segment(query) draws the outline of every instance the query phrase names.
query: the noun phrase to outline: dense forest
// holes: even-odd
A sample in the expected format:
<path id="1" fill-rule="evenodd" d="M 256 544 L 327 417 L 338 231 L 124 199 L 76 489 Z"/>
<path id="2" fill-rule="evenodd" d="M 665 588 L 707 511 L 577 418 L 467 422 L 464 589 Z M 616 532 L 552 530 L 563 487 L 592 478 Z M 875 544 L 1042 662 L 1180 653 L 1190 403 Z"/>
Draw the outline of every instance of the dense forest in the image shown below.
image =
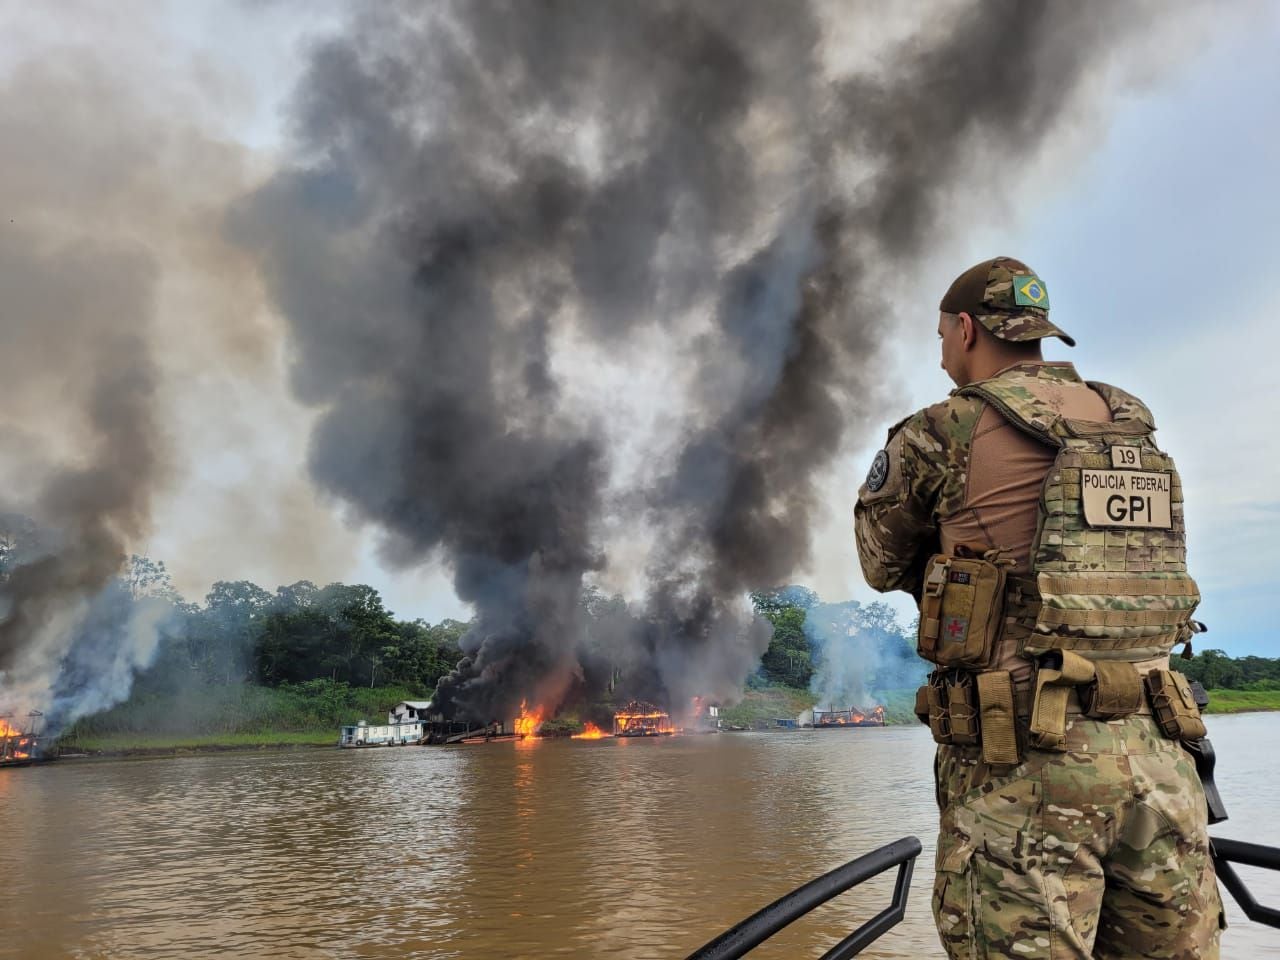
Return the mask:
<path id="1" fill-rule="evenodd" d="M 136 680 L 136 693 L 170 689 L 177 684 L 229 685 L 250 682 L 266 686 L 300 684 L 319 679 L 354 686 L 400 685 L 428 692 L 462 657 L 458 643 L 468 625 L 449 618 L 433 625 L 422 620 L 399 621 L 386 609 L 378 592 L 368 585 L 335 583 L 321 587 L 304 580 L 270 592 L 249 581 L 220 581 L 212 585 L 202 604 L 190 603 L 177 594 L 163 563 L 136 556 L 131 561 L 129 583 L 133 597 L 158 599 L 171 604 L 171 614 L 164 619 L 155 660 Z"/>
<path id="2" fill-rule="evenodd" d="M 1218 648 L 1198 652 L 1192 659 L 1173 658 L 1173 666 L 1194 680 L 1198 680 L 1208 690 L 1219 689 L 1261 691 L 1280 691 L 1280 658 L 1268 658 L 1256 656 L 1234 658 Z"/>

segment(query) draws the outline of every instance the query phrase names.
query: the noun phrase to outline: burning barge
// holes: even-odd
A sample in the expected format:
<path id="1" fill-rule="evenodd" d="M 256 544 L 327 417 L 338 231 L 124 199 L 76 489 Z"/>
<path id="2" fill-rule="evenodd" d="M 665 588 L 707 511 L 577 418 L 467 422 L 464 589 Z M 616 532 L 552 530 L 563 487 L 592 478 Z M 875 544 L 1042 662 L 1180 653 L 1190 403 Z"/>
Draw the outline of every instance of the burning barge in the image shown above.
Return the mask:
<path id="1" fill-rule="evenodd" d="M 862 727 L 882 727 L 886 725 L 884 707 L 879 705 L 868 711 L 864 711 L 852 706 L 845 710 L 813 710 L 813 729 L 836 729 Z"/>
<path id="2" fill-rule="evenodd" d="M 32 711 L 27 718 L 27 729 L 23 730 L 11 724 L 12 714 L 0 715 L 0 767 L 26 766 L 34 763 L 47 762 L 56 758 L 53 754 L 48 753 L 41 745 L 40 723 L 44 715 L 37 711 Z"/>
<path id="3" fill-rule="evenodd" d="M 630 701 L 612 714 L 612 726 L 549 717 L 544 709 L 521 703 L 519 716 L 484 724 L 448 718 L 434 709 L 431 701 L 403 701 L 387 714 L 386 722 L 363 720 L 342 725 L 337 746 L 344 748 L 363 748 L 387 746 L 473 744 L 494 742 L 561 738 L 581 740 L 671 737 L 678 734 L 717 733 L 721 728 L 718 706 L 707 704 L 697 697 L 683 727 L 676 725 L 669 710 L 645 701 Z"/>
<path id="4" fill-rule="evenodd" d="M 613 737 L 650 737 L 671 736 L 676 732 L 671 723 L 670 715 L 652 704 L 639 701 L 632 701 L 624 706 L 614 717 Z"/>

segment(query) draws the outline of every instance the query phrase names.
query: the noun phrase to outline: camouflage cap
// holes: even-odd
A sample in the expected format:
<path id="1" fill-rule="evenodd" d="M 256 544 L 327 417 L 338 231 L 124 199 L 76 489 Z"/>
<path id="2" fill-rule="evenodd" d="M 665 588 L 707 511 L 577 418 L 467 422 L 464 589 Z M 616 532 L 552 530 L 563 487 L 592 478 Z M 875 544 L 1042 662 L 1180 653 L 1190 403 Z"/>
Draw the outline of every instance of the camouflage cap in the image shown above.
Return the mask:
<path id="1" fill-rule="evenodd" d="M 1025 263 L 1009 257 L 996 257 L 973 266 L 956 279 L 942 299 L 939 309 L 950 314 L 969 313 L 996 337 L 1011 341 L 1026 341 L 1053 336 L 1058 337 L 1070 346 L 1075 346 L 1075 340 L 1048 320 L 1049 300 L 1047 290 L 1042 280 Z"/>

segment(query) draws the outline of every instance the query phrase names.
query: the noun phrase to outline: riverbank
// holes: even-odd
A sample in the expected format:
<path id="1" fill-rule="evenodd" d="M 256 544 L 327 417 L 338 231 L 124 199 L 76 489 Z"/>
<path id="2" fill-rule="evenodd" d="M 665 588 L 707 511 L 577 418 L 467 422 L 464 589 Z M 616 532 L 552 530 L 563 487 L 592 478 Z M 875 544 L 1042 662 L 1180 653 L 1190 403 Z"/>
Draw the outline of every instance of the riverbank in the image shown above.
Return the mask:
<path id="1" fill-rule="evenodd" d="M 214 733 L 199 735 L 149 735 L 117 734 L 81 738 L 77 741 L 64 743 L 63 748 L 68 759 L 178 756 L 197 753 L 245 752 L 336 747 L 338 739 L 337 731 L 328 729 L 311 731 L 269 731 L 257 733 Z"/>
<path id="2" fill-rule="evenodd" d="M 267 688 L 250 684 L 194 689 L 178 694 L 148 695 L 143 693 L 105 712 L 81 720 L 65 732 L 58 743 L 64 753 L 106 757 L 159 756 L 204 752 L 269 750 L 337 746 L 339 725 L 357 719 L 377 720 L 402 699 L 426 699 L 418 693 L 399 686 L 356 688 L 330 681 Z"/>
<path id="3" fill-rule="evenodd" d="M 794 718 L 817 705 L 817 697 L 809 691 L 781 685 L 770 685 L 765 687 L 745 689 L 742 700 L 732 706 L 722 707 L 720 713 L 722 722 L 727 726 L 751 727 L 758 723 L 772 724 L 776 718 Z M 915 690 L 891 690 L 868 698 L 866 704 L 852 704 L 867 709 L 879 701 L 885 708 L 886 723 L 890 725 L 919 723 L 913 712 Z"/>
<path id="4" fill-rule="evenodd" d="M 1206 714 L 1227 714 L 1268 711 L 1280 711 L 1280 690 L 1241 690 L 1215 689 L 1208 692 L 1210 701 Z"/>
<path id="5" fill-rule="evenodd" d="M 353 717 L 376 718 L 401 699 L 415 698 L 402 688 L 300 690 L 296 688 L 283 690 L 247 686 L 178 697 L 154 698 L 128 703 L 77 725 L 60 741 L 65 753 L 93 757 L 147 757 L 235 751 L 261 751 L 334 747 L 337 742 L 339 725 Z M 747 689 L 741 701 L 720 711 L 724 725 L 750 728 L 759 723 L 771 725 L 776 718 L 795 717 L 814 706 L 816 698 L 808 691 L 777 685 Z M 1210 692 L 1210 715 L 1280 710 L 1280 691 L 1216 689 Z M 891 691 L 879 698 L 885 702 L 887 724 L 914 724 L 913 691 Z"/>

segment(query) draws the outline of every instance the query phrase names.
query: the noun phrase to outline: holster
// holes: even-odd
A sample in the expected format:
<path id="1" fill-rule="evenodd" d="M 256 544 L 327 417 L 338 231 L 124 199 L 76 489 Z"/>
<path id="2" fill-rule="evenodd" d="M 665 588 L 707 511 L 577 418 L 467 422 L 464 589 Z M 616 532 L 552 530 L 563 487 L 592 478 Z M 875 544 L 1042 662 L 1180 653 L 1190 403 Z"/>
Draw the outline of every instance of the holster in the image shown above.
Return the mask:
<path id="1" fill-rule="evenodd" d="M 1075 653 L 1065 650 L 1055 652 L 1058 667 L 1040 666 L 1036 676 L 1036 689 L 1030 722 L 1029 739 L 1032 746 L 1042 750 L 1062 751 L 1066 750 L 1066 713 L 1072 687 L 1092 682 L 1095 676 L 1094 664 Z"/>

